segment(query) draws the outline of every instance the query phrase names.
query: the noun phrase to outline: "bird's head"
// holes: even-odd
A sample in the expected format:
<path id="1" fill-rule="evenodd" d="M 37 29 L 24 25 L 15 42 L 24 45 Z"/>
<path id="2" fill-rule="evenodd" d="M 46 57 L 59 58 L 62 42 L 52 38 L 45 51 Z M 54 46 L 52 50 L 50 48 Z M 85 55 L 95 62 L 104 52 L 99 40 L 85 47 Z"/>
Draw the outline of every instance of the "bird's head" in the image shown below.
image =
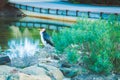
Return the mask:
<path id="1" fill-rule="evenodd" d="M 43 32 L 47 30 L 44 28 L 40 29 L 37 29 L 41 32 Z"/>

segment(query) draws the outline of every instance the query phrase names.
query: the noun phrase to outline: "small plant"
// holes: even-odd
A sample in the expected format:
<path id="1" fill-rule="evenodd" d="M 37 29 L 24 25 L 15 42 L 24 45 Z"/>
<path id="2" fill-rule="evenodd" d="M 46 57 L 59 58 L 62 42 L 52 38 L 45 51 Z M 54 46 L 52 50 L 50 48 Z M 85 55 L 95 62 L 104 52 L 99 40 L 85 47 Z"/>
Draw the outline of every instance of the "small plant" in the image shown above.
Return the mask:
<path id="1" fill-rule="evenodd" d="M 32 65 L 36 63 L 37 63 L 38 57 L 37 55 L 36 57 L 36 54 L 39 50 L 38 44 L 39 46 L 39 41 L 33 41 L 26 38 L 22 40 L 13 40 L 8 43 L 9 47 L 9 49 L 5 51 L 5 54 L 9 56 L 11 60 L 11 66 L 13 66 L 21 68 L 27 67 Z"/>

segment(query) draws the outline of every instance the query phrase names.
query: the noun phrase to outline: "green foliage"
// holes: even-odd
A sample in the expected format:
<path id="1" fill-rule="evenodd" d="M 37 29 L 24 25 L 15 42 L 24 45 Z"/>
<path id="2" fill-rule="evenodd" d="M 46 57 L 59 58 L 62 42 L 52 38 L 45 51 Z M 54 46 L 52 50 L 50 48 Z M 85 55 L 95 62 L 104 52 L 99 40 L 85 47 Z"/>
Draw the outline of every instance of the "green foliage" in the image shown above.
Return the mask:
<path id="1" fill-rule="evenodd" d="M 64 51 L 67 53 L 67 61 L 72 64 L 74 64 L 78 62 L 80 56 L 79 55 L 77 51 L 77 49 L 71 47 L 71 48 L 72 49 L 68 48 Z"/>
<path id="2" fill-rule="evenodd" d="M 75 3 L 83 3 L 96 4 L 103 4 L 112 5 L 110 4 L 115 5 L 120 5 L 120 0 L 69 0 L 70 2 Z"/>
<path id="3" fill-rule="evenodd" d="M 109 26 L 111 26 L 110 36 L 111 34 L 110 39 L 110 40 L 112 44 L 111 52 L 110 59 L 111 57 L 111 61 L 114 67 L 113 69 L 115 73 L 120 73 L 120 22 L 116 22 L 111 19 L 109 21 Z M 116 19 L 116 17 L 112 17 L 115 19 Z"/>
<path id="4" fill-rule="evenodd" d="M 91 53 L 90 56 L 84 56 L 84 61 L 86 64 L 86 68 L 95 73 L 103 74 L 108 73 L 112 70 L 113 66 L 111 62 L 110 61 L 108 53 L 104 52 L 99 54 L 93 53 Z"/>
<path id="5" fill-rule="evenodd" d="M 67 59 L 69 63 L 75 63 L 80 62 L 77 60 L 81 60 L 80 57 L 80 53 L 79 53 L 80 51 L 85 54 L 84 55 L 82 59 L 83 63 L 84 63 L 86 68 L 92 72 L 101 74 L 106 73 L 108 73 L 112 71 L 113 70 L 119 72 L 120 72 L 120 53 L 120 21 L 119 23 L 116 19 L 116 17 L 111 17 L 108 21 L 102 20 L 86 20 L 88 19 L 79 20 L 76 24 L 71 27 L 73 28 L 66 28 L 62 30 L 58 33 L 54 33 L 53 35 L 53 39 L 55 46 L 56 49 L 62 53 L 66 53 L 67 55 Z M 73 45 L 79 46 L 77 48 L 72 46 Z"/>

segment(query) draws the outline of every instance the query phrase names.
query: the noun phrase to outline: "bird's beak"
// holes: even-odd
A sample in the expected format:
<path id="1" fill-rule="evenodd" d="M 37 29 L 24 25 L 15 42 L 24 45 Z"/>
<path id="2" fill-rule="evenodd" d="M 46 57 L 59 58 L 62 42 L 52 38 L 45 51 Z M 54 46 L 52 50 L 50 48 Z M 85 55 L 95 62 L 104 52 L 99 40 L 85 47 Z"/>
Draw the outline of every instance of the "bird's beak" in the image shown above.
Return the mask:
<path id="1" fill-rule="evenodd" d="M 45 29 L 40 29 L 40 28 L 37 30 L 41 31 L 45 31 Z"/>

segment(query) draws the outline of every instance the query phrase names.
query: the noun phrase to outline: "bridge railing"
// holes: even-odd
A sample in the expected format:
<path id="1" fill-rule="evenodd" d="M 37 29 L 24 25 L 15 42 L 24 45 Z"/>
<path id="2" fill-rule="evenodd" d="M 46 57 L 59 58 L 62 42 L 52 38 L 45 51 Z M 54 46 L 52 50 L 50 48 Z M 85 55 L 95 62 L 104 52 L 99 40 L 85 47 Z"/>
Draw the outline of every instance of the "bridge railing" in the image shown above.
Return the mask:
<path id="1" fill-rule="evenodd" d="M 34 28 L 32 27 L 37 28 L 45 28 L 53 30 L 57 30 L 58 31 L 63 28 L 66 27 L 70 27 L 72 25 L 64 24 L 53 24 L 49 23 L 37 22 L 32 22 L 18 21 L 15 21 L 9 25 L 14 25 L 18 27 L 23 27 Z"/>
<path id="2" fill-rule="evenodd" d="M 25 5 L 14 3 L 9 3 L 10 5 L 20 9 L 27 10 L 29 11 L 41 13 L 48 14 L 60 15 L 65 16 L 80 17 L 85 17 L 99 19 L 108 19 L 110 15 L 114 15 L 119 16 L 120 14 L 118 13 L 111 13 L 103 12 L 89 11 L 85 11 L 75 10 L 77 11 L 71 10 L 66 10 L 58 9 L 44 8 L 33 7 L 31 6 Z"/>

